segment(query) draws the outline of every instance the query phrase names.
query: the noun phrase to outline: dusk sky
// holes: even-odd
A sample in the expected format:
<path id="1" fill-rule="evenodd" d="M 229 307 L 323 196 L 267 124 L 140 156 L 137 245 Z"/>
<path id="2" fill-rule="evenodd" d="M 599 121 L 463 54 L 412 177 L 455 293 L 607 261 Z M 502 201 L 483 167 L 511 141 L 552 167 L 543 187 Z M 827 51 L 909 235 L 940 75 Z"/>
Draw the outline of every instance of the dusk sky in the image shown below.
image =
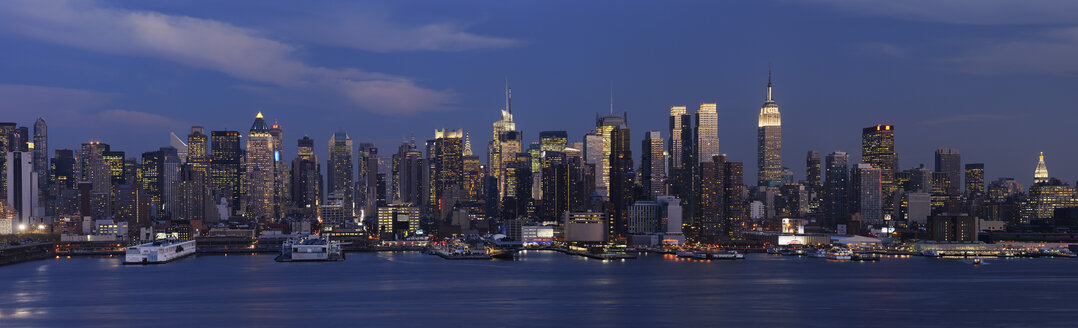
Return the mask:
<path id="1" fill-rule="evenodd" d="M 769 64 L 773 70 L 775 98 L 783 115 L 783 163 L 803 179 L 805 152 L 843 150 L 860 159 L 860 128 L 882 123 L 895 125 L 900 169 L 932 164 L 935 148 L 958 147 L 964 163 L 986 162 L 986 178 L 1015 177 L 1025 186 L 1031 182 L 1038 151 L 1045 151 L 1050 174 L 1072 184 L 1078 179 L 1075 123 L 1078 119 L 1078 1 L 927 0 L 870 2 L 851 0 L 781 1 L 483 1 L 340 2 L 219 1 L 194 4 L 171 1 L 8 1 L 0 2 L 0 120 L 31 126 L 39 115 L 49 123 L 50 149 L 71 148 L 90 140 L 103 141 L 132 157 L 168 144 L 169 131 L 185 136 L 193 125 L 247 132 L 257 111 L 283 125 L 288 161 L 295 155 L 295 140 L 309 134 L 324 155 L 329 134 L 342 127 L 357 142 L 372 142 L 389 154 L 412 132 L 420 142 L 432 137 L 434 128 L 466 129 L 477 153 L 483 153 L 503 100 L 506 77 L 512 86 L 515 121 L 529 143 L 543 130 L 567 130 L 574 142 L 594 127 L 595 114 L 608 112 L 612 84 L 616 113 L 627 112 L 637 161 L 644 130 L 659 130 L 668 139 L 668 109 L 675 104 L 697 108 L 701 102 L 718 102 L 721 150 L 732 161 L 745 161 L 745 181 L 755 181 L 756 119 L 764 99 Z"/>

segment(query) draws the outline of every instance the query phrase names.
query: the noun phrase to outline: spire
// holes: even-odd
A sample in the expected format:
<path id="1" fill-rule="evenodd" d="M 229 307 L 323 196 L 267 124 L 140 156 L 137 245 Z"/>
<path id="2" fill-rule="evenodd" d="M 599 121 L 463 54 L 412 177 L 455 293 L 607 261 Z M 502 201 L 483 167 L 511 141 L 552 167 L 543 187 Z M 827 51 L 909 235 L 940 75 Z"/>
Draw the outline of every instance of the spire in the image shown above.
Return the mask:
<path id="1" fill-rule="evenodd" d="M 1049 180 L 1048 172 L 1047 170 L 1043 152 L 1040 152 L 1039 156 L 1039 160 L 1035 170 L 1034 177 L 1034 184 L 1046 182 Z"/>
<path id="2" fill-rule="evenodd" d="M 610 114 L 613 115 L 613 109 L 614 105 L 613 96 L 613 83 L 611 80 L 610 85 Z"/>
<path id="3" fill-rule="evenodd" d="M 256 115 L 256 119 L 263 119 L 263 115 L 260 110 Z"/>
<path id="4" fill-rule="evenodd" d="M 472 156 L 473 154 L 472 148 L 471 146 L 470 137 L 469 133 L 466 132 L 464 136 L 464 143 L 462 155 L 465 156 Z"/>
<path id="5" fill-rule="evenodd" d="M 771 68 L 769 64 L 768 79 L 767 90 L 767 94 L 765 102 L 773 102 L 772 91 L 772 77 Z"/>
<path id="6" fill-rule="evenodd" d="M 507 111 L 511 114 L 512 113 L 511 108 L 511 89 L 509 85 L 507 77 L 506 78 L 505 82 L 506 94 L 506 102 L 505 106 Z"/>

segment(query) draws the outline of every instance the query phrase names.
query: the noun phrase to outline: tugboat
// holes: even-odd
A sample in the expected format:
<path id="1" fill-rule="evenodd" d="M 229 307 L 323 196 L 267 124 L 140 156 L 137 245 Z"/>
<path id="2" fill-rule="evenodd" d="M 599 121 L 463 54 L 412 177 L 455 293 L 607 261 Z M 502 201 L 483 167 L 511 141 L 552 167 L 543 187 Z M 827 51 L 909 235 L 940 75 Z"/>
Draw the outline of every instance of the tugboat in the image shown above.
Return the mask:
<path id="1" fill-rule="evenodd" d="M 322 261 L 341 261 L 346 260 L 339 241 L 331 241 L 327 238 L 322 238 L 312 235 L 291 239 L 282 243 L 281 254 L 276 257 L 274 261 L 281 262 Z"/>

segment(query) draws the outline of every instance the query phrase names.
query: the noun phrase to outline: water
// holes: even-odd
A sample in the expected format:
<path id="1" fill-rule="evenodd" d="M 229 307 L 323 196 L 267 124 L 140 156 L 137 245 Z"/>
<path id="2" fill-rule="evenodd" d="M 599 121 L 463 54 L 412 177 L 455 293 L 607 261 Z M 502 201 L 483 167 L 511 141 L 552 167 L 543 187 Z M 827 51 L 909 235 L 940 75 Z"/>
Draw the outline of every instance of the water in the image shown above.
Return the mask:
<path id="1" fill-rule="evenodd" d="M 113 327 L 118 326 L 331 326 L 458 327 L 525 326 L 546 327 L 581 326 L 629 327 L 798 326 L 821 327 L 848 326 L 1050 326 L 1073 327 L 1078 319 L 1078 259 L 989 259 L 977 267 L 958 260 L 923 258 L 886 258 L 878 262 L 842 262 L 751 253 L 747 260 L 698 262 L 651 254 L 635 260 L 605 262 L 557 253 L 531 251 L 517 261 L 451 261 L 419 253 L 351 253 L 343 263 L 275 263 L 271 255 L 212 255 L 192 257 L 163 265 L 123 266 L 119 257 L 81 257 L 38 261 L 0 267 L 0 327 L 47 326 Z"/>

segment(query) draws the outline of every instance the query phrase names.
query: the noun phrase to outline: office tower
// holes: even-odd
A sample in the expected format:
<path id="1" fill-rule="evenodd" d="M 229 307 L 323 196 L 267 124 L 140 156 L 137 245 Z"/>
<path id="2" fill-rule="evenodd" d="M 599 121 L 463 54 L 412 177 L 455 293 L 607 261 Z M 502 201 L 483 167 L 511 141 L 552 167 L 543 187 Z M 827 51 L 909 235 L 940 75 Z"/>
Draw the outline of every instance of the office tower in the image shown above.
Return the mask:
<path id="1" fill-rule="evenodd" d="M 743 229 L 744 223 L 748 216 L 748 203 L 745 197 L 746 189 L 744 182 L 744 173 L 743 171 L 744 163 L 726 161 L 725 155 L 718 156 L 723 163 L 722 181 L 724 190 L 723 202 L 724 208 L 724 216 L 721 229 L 726 237 L 734 238 L 739 236 Z"/>
<path id="2" fill-rule="evenodd" d="M 291 170 L 290 196 L 289 201 L 295 214 L 308 218 L 318 218 L 321 204 L 322 184 L 322 176 L 317 157 L 314 153 L 314 141 L 307 135 L 297 141 L 297 157 L 292 161 Z"/>
<path id="3" fill-rule="evenodd" d="M 329 153 L 329 157 L 327 160 L 327 168 L 326 193 L 336 193 L 340 200 L 336 205 L 341 207 L 346 216 L 350 219 L 354 214 L 354 208 L 355 186 L 353 182 L 353 163 L 354 151 L 352 139 L 343 131 L 339 131 L 331 135 L 328 143 Z M 327 204 L 328 206 L 329 200 L 327 195 Z"/>
<path id="4" fill-rule="evenodd" d="M 562 217 L 564 213 L 570 211 L 570 201 L 571 174 L 565 152 L 552 150 L 543 152 L 541 171 L 541 183 L 542 219 L 549 221 L 555 221 Z"/>
<path id="5" fill-rule="evenodd" d="M 380 170 L 380 158 L 378 154 L 378 148 L 372 143 L 360 143 L 358 147 L 357 160 L 357 167 L 358 171 L 356 185 L 356 206 L 360 207 L 361 211 L 360 216 L 366 218 L 376 216 L 378 189 L 378 174 Z"/>
<path id="6" fill-rule="evenodd" d="M 421 211 L 420 208 L 412 204 L 395 204 L 397 203 L 378 208 L 376 229 L 379 238 L 383 240 L 396 240 L 405 238 L 416 234 L 420 228 Z"/>
<path id="7" fill-rule="evenodd" d="M 944 187 L 946 194 L 952 197 L 957 197 L 961 192 L 961 159 L 959 151 L 954 148 L 941 148 L 936 150 L 935 155 L 935 171 L 945 173 L 948 177 L 949 185 Z"/>
<path id="8" fill-rule="evenodd" d="M 222 199 L 226 200 L 231 210 L 230 215 L 237 215 L 242 208 L 242 183 L 244 174 L 243 163 L 244 152 L 241 146 L 241 139 L 238 131 L 212 131 L 210 138 L 212 148 L 210 170 L 211 187 L 213 192 L 213 200 L 216 202 Z"/>
<path id="9" fill-rule="evenodd" d="M 531 161 L 530 153 L 517 153 L 513 160 L 503 162 L 506 166 L 505 181 L 506 196 L 502 198 L 502 217 L 508 219 L 517 219 L 528 215 L 528 206 L 532 200 L 531 193 L 532 182 Z"/>
<path id="10" fill-rule="evenodd" d="M 683 117 L 687 115 L 686 110 L 686 106 L 672 106 L 670 109 L 670 127 L 669 152 L 670 156 L 669 161 L 669 168 L 672 170 L 681 168 L 683 164 L 683 145 L 688 139 L 691 144 L 691 128 L 684 130 L 684 126 L 691 126 L 691 122 Z M 689 138 L 685 139 L 685 133 L 687 130 Z"/>
<path id="11" fill-rule="evenodd" d="M 696 159 L 701 163 L 709 160 L 714 156 L 719 154 L 718 122 L 717 107 L 717 103 L 702 103 L 695 114 L 696 142 Z"/>
<path id="12" fill-rule="evenodd" d="M 273 144 L 273 138 L 270 132 L 270 128 L 265 121 L 260 111 L 256 116 L 248 135 L 246 142 L 245 167 L 245 194 L 247 201 L 247 215 L 249 219 L 259 222 L 273 222 L 276 218 L 276 203 L 274 197 L 275 168 Z"/>
<path id="13" fill-rule="evenodd" d="M 509 162 L 515 161 L 516 156 L 521 150 L 521 145 L 523 137 L 521 132 L 517 131 L 503 131 L 498 138 L 498 145 L 501 147 L 498 153 L 501 158 L 498 162 L 500 166 L 497 172 L 500 183 L 500 193 L 501 197 L 508 197 L 515 192 L 508 184 L 509 175 L 506 171 Z"/>
<path id="14" fill-rule="evenodd" d="M 170 132 L 170 140 L 169 145 L 177 150 L 177 155 L 181 162 L 181 164 L 185 164 L 187 160 L 188 154 L 188 146 L 184 139 L 182 139 L 175 134 L 174 132 Z"/>
<path id="15" fill-rule="evenodd" d="M 757 180 L 758 186 L 779 186 L 782 167 L 782 148 L 781 117 L 778 106 L 772 98 L 772 85 L 769 71 L 769 78 L 765 101 L 761 108 L 758 120 L 758 145 L 757 160 L 758 176 Z"/>
<path id="16" fill-rule="evenodd" d="M 610 197 L 610 173 L 612 165 L 611 161 L 612 147 L 612 131 L 616 129 L 627 129 L 627 113 L 623 116 L 617 116 L 612 114 L 601 118 L 596 116 L 596 134 L 600 139 L 602 143 L 602 150 L 599 155 L 598 164 L 599 170 L 597 174 L 597 189 L 601 196 Z"/>
<path id="17" fill-rule="evenodd" d="M 827 228 L 832 228 L 836 224 L 845 222 L 848 218 L 850 213 L 849 208 L 848 188 L 849 182 L 849 155 L 844 152 L 835 151 L 825 157 L 825 170 L 826 174 L 824 187 L 825 201 L 825 211 L 826 215 L 821 221 L 821 225 Z"/>
<path id="18" fill-rule="evenodd" d="M 641 174 L 640 181 L 648 195 L 649 198 L 664 195 L 666 190 L 665 185 L 665 153 L 663 140 L 661 136 L 661 132 L 657 130 L 651 130 L 646 133 L 642 143 L 640 173 Z"/>
<path id="19" fill-rule="evenodd" d="M 183 213 L 181 208 L 183 199 L 182 194 L 182 187 L 179 183 L 182 179 L 182 168 L 183 166 L 176 149 L 172 147 L 162 147 L 160 149 L 162 156 L 160 171 L 162 183 L 161 190 L 162 190 L 161 205 L 170 217 L 182 218 Z M 173 212 L 178 212 L 174 216 Z"/>
<path id="20" fill-rule="evenodd" d="M 500 110 L 501 119 L 493 123 L 492 134 L 492 139 L 488 146 L 488 171 L 497 179 L 499 187 L 499 197 L 505 197 L 505 191 L 504 187 L 505 177 L 504 171 L 505 167 L 504 161 L 513 157 L 516 153 L 520 151 L 519 134 L 510 134 L 508 137 L 515 145 L 503 145 L 506 139 L 505 133 L 516 131 L 511 108 L 511 90 L 506 82 L 505 107 Z"/>
<path id="21" fill-rule="evenodd" d="M 428 154 L 432 161 L 431 185 L 433 200 L 430 205 L 434 211 L 440 215 L 448 212 L 454 204 L 449 204 L 447 199 L 453 188 L 460 188 L 463 184 L 463 146 L 462 142 L 463 130 L 435 130 L 435 139 L 431 142 Z"/>
<path id="22" fill-rule="evenodd" d="M 675 106 L 670 108 L 670 130 L 669 173 L 670 177 L 668 194 L 678 197 L 685 204 L 682 212 L 685 216 L 683 222 L 688 229 L 687 234 L 692 235 L 695 224 L 693 220 L 696 212 L 697 191 L 694 186 L 697 182 L 696 173 L 696 156 L 694 132 L 691 115 L 687 113 L 685 106 Z"/>
<path id="23" fill-rule="evenodd" d="M 112 177 L 111 170 L 104 157 L 105 154 L 110 152 L 110 145 L 97 142 L 82 143 L 82 150 L 80 158 L 81 176 L 80 181 L 89 183 L 90 189 L 85 195 L 83 201 L 88 202 L 88 214 L 97 219 L 103 219 L 109 215 L 111 187 Z"/>
<path id="24" fill-rule="evenodd" d="M 38 186 L 42 194 L 38 196 L 40 202 L 44 205 L 44 200 L 49 178 L 49 155 L 47 131 L 47 125 L 43 118 L 39 117 L 35 122 L 33 136 L 33 165 L 34 171 L 38 173 Z"/>
<path id="25" fill-rule="evenodd" d="M 562 152 L 568 145 L 568 137 L 566 131 L 543 131 L 539 132 L 541 151 L 547 151 Z"/>
<path id="26" fill-rule="evenodd" d="M 881 176 L 883 188 L 883 215 L 888 216 L 892 214 L 895 191 L 899 188 L 895 182 L 894 177 L 898 167 L 898 160 L 894 140 L 894 127 L 891 125 L 878 125 L 870 127 L 864 128 L 862 132 L 862 162 L 870 165 L 881 170 Z"/>
<path id="27" fill-rule="evenodd" d="M 426 204 L 423 195 L 425 194 L 423 181 L 426 173 L 424 161 L 422 154 L 416 147 L 414 143 L 405 143 L 400 146 L 397 154 L 394 155 L 397 168 L 394 170 L 397 175 L 397 186 L 394 188 L 397 192 L 395 200 L 400 203 L 421 206 Z M 474 156 L 466 156 L 475 159 L 476 163 L 479 160 Z"/>
<path id="28" fill-rule="evenodd" d="M 206 215 L 205 208 L 210 204 L 214 204 L 210 195 L 210 157 L 208 141 L 209 139 L 202 126 L 192 126 L 191 131 L 187 136 L 187 145 L 188 147 L 186 164 L 188 172 L 186 180 L 186 187 L 189 213 L 188 218 L 192 220 L 206 220 Z"/>
<path id="29" fill-rule="evenodd" d="M 583 146 L 584 144 L 583 153 L 585 164 L 593 166 L 593 171 L 591 174 L 597 177 L 601 176 L 600 170 L 602 169 L 603 147 L 603 138 L 594 132 L 590 132 L 584 135 Z M 594 189 L 602 188 L 602 181 L 597 178 L 594 182 Z"/>
<path id="30" fill-rule="evenodd" d="M 49 201 L 46 205 L 46 216 L 67 215 L 78 215 L 79 211 L 78 205 L 79 201 L 78 197 L 77 188 L 79 178 L 77 169 L 78 165 L 73 151 L 69 149 L 56 149 L 55 156 L 50 162 L 48 190 Z"/>
<path id="31" fill-rule="evenodd" d="M 6 165 L 4 175 L 6 179 L 6 203 L 14 209 L 16 213 L 12 222 L 13 227 L 12 231 L 20 231 L 14 227 L 33 225 L 35 219 L 40 218 L 38 198 L 39 191 L 38 186 L 37 172 L 33 172 L 33 154 L 25 151 L 12 151 L 5 154 Z"/>
<path id="32" fill-rule="evenodd" d="M 633 202 L 633 195 L 634 177 L 631 147 L 631 132 L 627 127 L 620 127 L 610 130 L 611 144 L 609 183 L 609 201 L 614 207 L 611 219 L 612 235 L 618 238 L 626 238 L 627 209 Z"/>
<path id="33" fill-rule="evenodd" d="M 576 212 L 585 210 L 595 185 L 593 180 L 586 177 L 594 177 L 594 167 L 584 162 L 582 149 L 573 147 L 567 147 L 563 153 L 567 170 L 568 179 L 569 205 L 570 211 Z M 558 217 L 559 222 L 564 217 Z"/>
<path id="34" fill-rule="evenodd" d="M 8 122 L 0 122 L 0 154 L 5 154 L 11 151 L 16 151 L 16 147 L 12 147 L 16 144 L 17 127 L 16 123 Z M 0 176 L 0 194 L 7 195 L 7 179 L 6 175 Z M 4 161 L 0 161 L 0 172 L 6 172 L 6 156 Z"/>
<path id="35" fill-rule="evenodd" d="M 867 164 L 862 163 L 855 166 L 851 171 L 850 199 L 852 207 L 852 211 L 859 213 L 863 222 L 871 224 L 878 224 L 883 222 L 882 209 L 881 210 L 882 202 L 881 170 Z"/>
<path id="36" fill-rule="evenodd" d="M 125 184 L 125 178 L 124 174 L 125 168 L 125 153 L 121 151 L 106 151 L 101 154 L 102 159 L 108 170 L 110 186 Z"/>
<path id="37" fill-rule="evenodd" d="M 821 171 L 821 159 L 819 151 L 813 150 L 808 152 L 806 158 L 806 180 L 810 186 L 820 186 L 822 182 L 821 179 L 822 176 Z"/>
<path id="38" fill-rule="evenodd" d="M 637 201 L 628 208 L 628 214 L 627 233 L 630 235 L 644 235 L 664 232 L 662 224 L 662 207 L 657 201 Z"/>
<path id="39" fill-rule="evenodd" d="M 725 185 L 723 179 L 725 175 L 725 161 L 723 156 L 713 156 L 711 160 L 699 163 L 699 181 L 700 189 L 697 207 L 700 214 L 699 219 L 694 225 L 695 236 L 694 240 L 702 242 L 714 242 L 721 236 L 726 207 L 723 201 L 726 195 Z"/>
<path id="40" fill-rule="evenodd" d="M 116 186 L 114 205 L 113 218 L 116 222 L 123 222 L 127 223 L 129 227 L 136 229 L 150 225 L 150 202 L 144 190 L 137 185 L 127 184 Z"/>
<path id="41" fill-rule="evenodd" d="M 1034 176 L 1034 184 L 1043 183 L 1048 181 L 1049 177 L 1047 168 L 1045 162 L 1043 152 L 1040 152 L 1038 162 L 1035 169 Z"/>
<path id="42" fill-rule="evenodd" d="M 275 212 L 273 217 L 279 219 L 283 218 L 283 210 L 289 205 L 288 198 L 290 195 L 290 190 L 289 185 L 291 181 L 288 167 L 283 159 L 285 153 L 283 137 L 283 131 L 279 123 L 275 121 L 270 127 L 269 132 L 272 141 L 273 179 L 273 186 L 274 190 L 273 195 Z"/>
<path id="43" fill-rule="evenodd" d="M 529 146 L 527 152 L 530 156 L 531 162 L 531 175 L 532 181 L 531 198 L 535 200 L 540 200 L 542 196 L 541 187 L 542 187 L 541 174 L 543 150 L 542 151 L 540 142 L 532 142 Z"/>
<path id="44" fill-rule="evenodd" d="M 1061 182 L 1057 179 L 1048 177 L 1047 181 L 1039 182 L 1029 187 L 1028 196 L 1021 209 L 1021 217 L 1022 223 L 1028 223 L 1034 219 L 1052 218 L 1054 210 L 1058 208 L 1074 207 L 1078 206 L 1078 201 L 1075 188 Z"/>
<path id="45" fill-rule="evenodd" d="M 932 216 L 927 219 L 928 240 L 940 242 L 977 242 L 979 229 L 978 217 L 964 216 Z"/>
<path id="46" fill-rule="evenodd" d="M 965 165 L 965 191 L 967 195 L 981 195 L 985 193 L 985 186 L 984 163 L 972 163 Z"/>

